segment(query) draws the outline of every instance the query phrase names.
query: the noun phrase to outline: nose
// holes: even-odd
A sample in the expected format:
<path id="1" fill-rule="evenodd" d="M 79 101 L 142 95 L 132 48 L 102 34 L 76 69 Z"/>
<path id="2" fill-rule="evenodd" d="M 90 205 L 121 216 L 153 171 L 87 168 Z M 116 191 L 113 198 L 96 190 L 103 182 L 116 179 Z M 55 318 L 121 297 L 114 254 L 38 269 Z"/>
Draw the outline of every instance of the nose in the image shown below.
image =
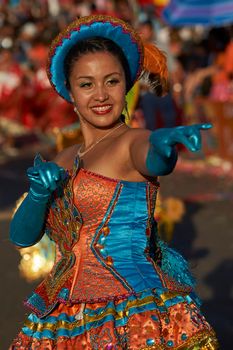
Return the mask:
<path id="1" fill-rule="evenodd" d="M 95 100 L 98 101 L 103 102 L 107 100 L 109 96 L 105 86 L 100 85 L 102 86 L 97 86 L 96 89 L 95 96 Z"/>

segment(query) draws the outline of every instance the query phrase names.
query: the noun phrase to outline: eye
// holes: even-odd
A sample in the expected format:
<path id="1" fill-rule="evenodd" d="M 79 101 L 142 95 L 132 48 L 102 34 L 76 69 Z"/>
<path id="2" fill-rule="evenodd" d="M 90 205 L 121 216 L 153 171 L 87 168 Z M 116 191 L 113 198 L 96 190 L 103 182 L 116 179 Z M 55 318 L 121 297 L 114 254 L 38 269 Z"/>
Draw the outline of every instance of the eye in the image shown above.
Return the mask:
<path id="1" fill-rule="evenodd" d="M 112 78 L 107 81 L 107 85 L 112 86 L 114 86 L 118 84 L 119 83 L 119 79 L 116 78 Z"/>
<path id="2" fill-rule="evenodd" d="M 79 85 L 80 88 L 90 88 L 92 85 L 92 83 L 90 82 L 81 82 Z"/>

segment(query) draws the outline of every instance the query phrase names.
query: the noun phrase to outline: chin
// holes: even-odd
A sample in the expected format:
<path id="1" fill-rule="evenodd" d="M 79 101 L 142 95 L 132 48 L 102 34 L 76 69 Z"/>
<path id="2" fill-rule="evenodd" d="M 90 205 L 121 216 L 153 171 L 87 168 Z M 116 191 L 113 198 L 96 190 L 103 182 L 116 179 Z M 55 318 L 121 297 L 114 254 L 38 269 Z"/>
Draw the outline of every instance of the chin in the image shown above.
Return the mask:
<path id="1" fill-rule="evenodd" d="M 119 120 L 121 114 L 119 114 L 119 116 L 115 118 L 103 116 L 99 116 L 95 117 L 95 118 L 92 122 L 92 124 L 93 126 L 106 128 L 111 126 L 117 123 Z"/>

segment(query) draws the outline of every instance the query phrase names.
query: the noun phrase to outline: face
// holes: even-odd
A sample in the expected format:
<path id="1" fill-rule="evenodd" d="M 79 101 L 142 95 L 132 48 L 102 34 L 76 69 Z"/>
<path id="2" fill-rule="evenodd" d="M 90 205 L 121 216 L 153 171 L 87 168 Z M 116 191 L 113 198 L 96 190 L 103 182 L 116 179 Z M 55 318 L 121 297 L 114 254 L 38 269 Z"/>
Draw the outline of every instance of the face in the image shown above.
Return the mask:
<path id="1" fill-rule="evenodd" d="M 146 24 L 142 24 L 139 28 L 139 33 L 143 41 L 148 42 L 152 41 L 154 36 L 153 28 L 150 25 Z"/>
<path id="2" fill-rule="evenodd" d="M 96 53 L 89 53 L 82 56 L 76 61 L 73 67 L 70 78 L 71 94 L 73 100 L 78 112 L 81 123 L 85 123 L 95 127 L 108 127 L 118 121 L 125 105 L 125 97 L 126 87 L 124 70 L 117 58 L 108 52 L 100 52 Z"/>

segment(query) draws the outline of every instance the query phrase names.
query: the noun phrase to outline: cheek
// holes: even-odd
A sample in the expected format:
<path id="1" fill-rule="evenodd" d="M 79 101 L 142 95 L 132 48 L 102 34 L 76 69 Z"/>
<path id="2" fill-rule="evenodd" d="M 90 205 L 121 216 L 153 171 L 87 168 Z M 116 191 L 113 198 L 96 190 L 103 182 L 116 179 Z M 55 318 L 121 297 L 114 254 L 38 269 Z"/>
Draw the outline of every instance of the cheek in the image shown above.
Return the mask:
<path id="1" fill-rule="evenodd" d="M 118 101 L 120 102 L 121 101 L 124 105 L 124 102 L 126 98 L 126 91 L 125 84 L 122 84 L 122 86 L 119 86 L 118 90 L 116 91 L 116 95 L 114 95 L 118 97 Z"/>
<path id="2" fill-rule="evenodd" d="M 74 102 L 78 107 L 78 105 L 81 106 L 85 106 L 88 101 L 89 97 L 86 95 L 88 94 L 86 94 L 81 91 L 77 89 L 75 89 L 71 90 L 71 92 L 72 98 Z"/>

